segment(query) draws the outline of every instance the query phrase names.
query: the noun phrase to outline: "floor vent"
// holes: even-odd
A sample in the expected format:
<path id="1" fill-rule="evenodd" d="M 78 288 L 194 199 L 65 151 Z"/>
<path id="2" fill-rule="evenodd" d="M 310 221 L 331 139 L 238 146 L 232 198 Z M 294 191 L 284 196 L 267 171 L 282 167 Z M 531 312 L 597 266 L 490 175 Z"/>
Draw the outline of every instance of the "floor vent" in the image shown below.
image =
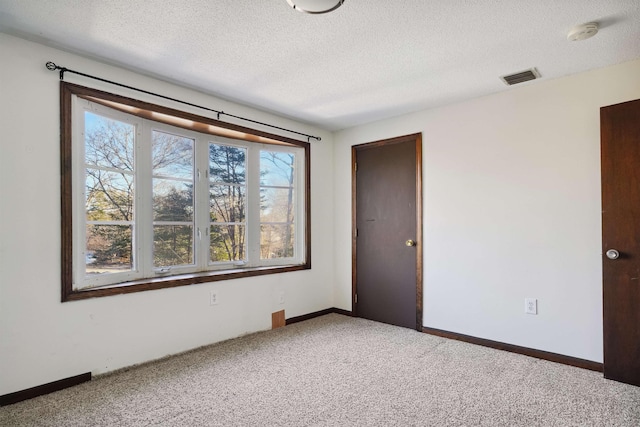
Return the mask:
<path id="1" fill-rule="evenodd" d="M 531 68 L 531 69 L 509 75 L 503 76 L 500 78 L 508 85 L 513 85 L 540 78 L 540 74 L 535 68 Z"/>

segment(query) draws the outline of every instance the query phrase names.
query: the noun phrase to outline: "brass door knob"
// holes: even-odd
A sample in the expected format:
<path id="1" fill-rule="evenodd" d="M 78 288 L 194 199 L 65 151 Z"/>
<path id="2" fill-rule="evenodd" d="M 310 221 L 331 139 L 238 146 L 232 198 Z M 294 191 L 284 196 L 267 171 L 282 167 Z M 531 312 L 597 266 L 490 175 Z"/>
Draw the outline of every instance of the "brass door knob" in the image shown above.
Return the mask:
<path id="1" fill-rule="evenodd" d="M 405 242 L 405 245 L 409 247 L 416 246 L 416 242 L 414 240 L 410 239 Z"/>

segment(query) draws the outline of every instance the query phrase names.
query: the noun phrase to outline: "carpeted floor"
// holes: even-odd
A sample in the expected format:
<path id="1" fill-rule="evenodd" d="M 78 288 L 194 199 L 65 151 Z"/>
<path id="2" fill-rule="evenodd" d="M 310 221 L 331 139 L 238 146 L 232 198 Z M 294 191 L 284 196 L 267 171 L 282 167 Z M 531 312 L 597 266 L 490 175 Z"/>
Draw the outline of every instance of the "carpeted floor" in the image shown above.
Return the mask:
<path id="1" fill-rule="evenodd" d="M 0 409 L 0 426 L 479 426 L 640 426 L 640 388 L 607 380 L 599 373 L 437 337 L 370 321 L 332 314 L 272 331 L 250 335 L 95 379 L 88 383 Z"/>

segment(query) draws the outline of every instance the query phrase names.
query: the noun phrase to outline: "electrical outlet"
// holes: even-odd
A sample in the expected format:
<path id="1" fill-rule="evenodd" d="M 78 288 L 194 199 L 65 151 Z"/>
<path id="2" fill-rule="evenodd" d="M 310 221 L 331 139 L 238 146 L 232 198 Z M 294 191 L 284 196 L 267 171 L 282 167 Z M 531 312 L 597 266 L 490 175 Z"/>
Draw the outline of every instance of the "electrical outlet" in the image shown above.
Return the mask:
<path id="1" fill-rule="evenodd" d="M 278 303 L 280 304 L 284 304 L 285 302 L 285 295 L 284 291 L 281 291 L 279 294 Z"/>
<path id="2" fill-rule="evenodd" d="M 525 298 L 525 313 L 537 315 L 538 314 L 537 305 L 537 299 L 531 298 Z"/>
<path id="3" fill-rule="evenodd" d="M 210 294 L 210 304 L 211 306 L 219 304 L 218 303 L 218 296 L 216 291 L 211 291 Z"/>

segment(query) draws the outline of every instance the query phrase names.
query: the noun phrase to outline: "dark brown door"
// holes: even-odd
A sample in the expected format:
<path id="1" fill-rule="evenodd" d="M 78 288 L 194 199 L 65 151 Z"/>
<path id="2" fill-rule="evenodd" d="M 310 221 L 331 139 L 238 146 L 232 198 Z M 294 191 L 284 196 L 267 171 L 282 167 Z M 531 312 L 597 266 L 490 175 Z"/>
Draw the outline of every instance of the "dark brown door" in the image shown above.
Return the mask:
<path id="1" fill-rule="evenodd" d="M 417 134 L 353 147 L 354 171 L 354 248 L 354 307 L 357 316 L 390 324 L 422 330 L 421 292 L 421 185 L 421 136 Z"/>
<path id="2" fill-rule="evenodd" d="M 601 108 L 602 215 L 603 233 L 603 292 L 604 374 L 606 378 L 640 386 L 640 100 Z"/>

